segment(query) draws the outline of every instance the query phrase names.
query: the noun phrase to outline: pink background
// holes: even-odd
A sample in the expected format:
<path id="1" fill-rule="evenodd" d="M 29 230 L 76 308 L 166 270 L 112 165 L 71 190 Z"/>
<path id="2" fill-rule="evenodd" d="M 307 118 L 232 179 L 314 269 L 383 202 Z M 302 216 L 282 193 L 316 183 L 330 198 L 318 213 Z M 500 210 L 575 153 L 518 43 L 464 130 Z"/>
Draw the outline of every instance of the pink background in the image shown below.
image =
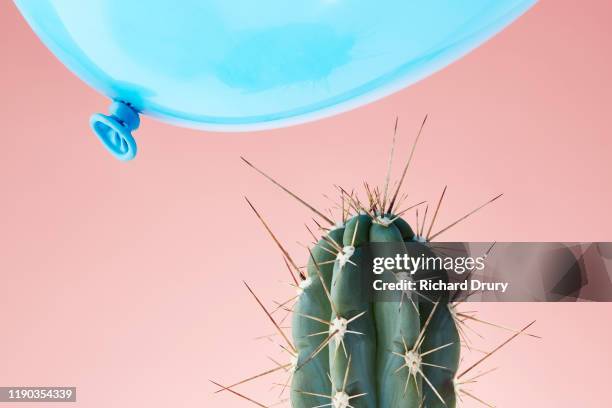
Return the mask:
<path id="1" fill-rule="evenodd" d="M 8 0 L 0 4 L 2 63 L 0 112 L 4 123 L 0 140 L 0 252 L 0 385 L 77 385 L 79 402 L 71 407 L 240 407 L 249 405 L 229 395 L 214 395 L 209 378 L 227 383 L 272 366 L 266 355 L 279 355 L 275 347 L 252 338 L 273 331 L 240 282 L 247 279 L 268 303 L 291 296 L 279 253 L 241 197 L 248 194 L 297 259 L 305 261 L 305 252 L 295 242 L 309 240 L 303 224 L 311 214 L 241 163 L 238 155 L 245 155 L 319 207 L 328 205 L 321 193 L 333 193 L 332 183 L 358 188 L 364 178 L 373 183 L 382 183 L 394 116 L 401 116 L 397 157 L 405 158 L 422 117 L 429 112 L 430 120 L 407 181 L 414 201 L 435 200 L 445 183 L 450 185 L 438 225 L 445 225 L 498 192 L 506 193 L 502 200 L 440 237 L 445 240 L 612 241 L 611 140 L 610 136 L 612 5 L 609 1 L 544 0 L 504 32 L 467 57 L 414 86 L 381 101 L 334 118 L 291 128 L 253 134 L 210 134 L 168 126 L 145 118 L 138 134 L 140 157 L 128 164 L 116 162 L 90 133 L 86 119 L 93 112 L 106 110 L 108 102 L 74 77 L 43 47 Z M 609 304 L 507 304 L 477 306 L 487 318 L 515 327 L 537 318 L 533 331 L 544 339 L 519 338 L 484 367 L 501 367 L 475 388 L 480 396 L 501 406 L 602 407 L 610 403 L 599 399 L 608 387 L 612 360 Z M 242 389 L 265 403 L 273 402 L 277 393 L 265 381 Z M 506 335 L 498 332 L 486 338 L 488 349 Z"/>

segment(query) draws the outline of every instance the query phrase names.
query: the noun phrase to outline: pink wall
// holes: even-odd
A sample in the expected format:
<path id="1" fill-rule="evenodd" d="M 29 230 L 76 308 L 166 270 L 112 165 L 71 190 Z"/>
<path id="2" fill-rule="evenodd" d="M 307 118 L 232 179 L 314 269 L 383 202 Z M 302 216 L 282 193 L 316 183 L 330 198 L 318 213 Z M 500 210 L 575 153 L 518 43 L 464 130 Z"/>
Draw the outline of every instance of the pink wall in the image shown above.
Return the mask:
<path id="1" fill-rule="evenodd" d="M 246 278 L 266 300 L 282 300 L 290 294 L 280 256 L 243 200 L 244 193 L 251 198 L 298 260 L 307 258 L 295 241 L 309 239 L 303 225 L 310 214 L 242 164 L 237 156 L 244 154 L 320 207 L 327 205 L 321 193 L 333 193 L 332 183 L 358 187 L 364 178 L 373 183 L 382 182 L 394 116 L 401 115 L 398 156 L 405 157 L 422 117 L 429 112 L 430 120 L 407 182 L 415 200 L 435 199 L 445 184 L 450 185 L 438 225 L 449 222 L 494 194 L 505 192 L 504 198 L 441 238 L 448 240 L 547 241 L 612 240 L 612 190 L 610 186 L 612 141 L 610 137 L 612 5 L 609 1 L 544 0 L 515 24 L 469 56 L 403 92 L 341 116 L 297 127 L 254 134 L 208 134 L 172 127 L 146 119 L 138 133 L 140 156 L 126 165 L 112 159 L 89 132 L 87 121 L 89 113 L 106 110 L 107 101 L 72 76 L 38 41 L 9 1 L 0 3 L 2 62 L 0 110 L 4 124 L 0 141 L 0 249 L 0 322 L 0 385 L 77 385 L 80 407 L 249 406 L 229 395 L 213 396 L 209 378 L 228 382 L 271 365 L 265 354 L 275 349 L 252 338 L 272 331 L 240 282 Z M 612 364 L 609 304 L 551 305 L 479 305 L 487 318 L 516 327 L 532 319 L 539 319 L 534 329 L 544 340 L 522 338 L 486 365 L 502 367 L 476 388 L 481 396 L 501 406 L 600 407 L 608 404 L 597 399 L 608 386 L 607 368 Z M 275 395 L 264 382 L 244 390 L 268 403 Z M 501 340 L 499 333 L 488 338 L 488 348 Z"/>

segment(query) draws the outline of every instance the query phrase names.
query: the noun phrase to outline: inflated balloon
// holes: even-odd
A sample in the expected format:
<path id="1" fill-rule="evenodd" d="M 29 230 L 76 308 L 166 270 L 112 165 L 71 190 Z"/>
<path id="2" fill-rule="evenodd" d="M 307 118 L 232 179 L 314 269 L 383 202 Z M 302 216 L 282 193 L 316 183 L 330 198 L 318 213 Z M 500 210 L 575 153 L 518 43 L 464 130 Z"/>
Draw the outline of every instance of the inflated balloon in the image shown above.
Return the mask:
<path id="1" fill-rule="evenodd" d="M 303 122 L 349 109 L 396 91 L 428 75 L 460 57 L 492 36 L 527 10 L 536 0 L 231 0 L 15 0 L 18 7 L 36 33 L 65 65 L 90 85 L 115 101 L 110 116 L 93 115 L 91 126 L 111 152 L 121 159 L 132 159 L 137 149 L 130 132 L 139 125 L 138 112 L 187 126 L 217 130 L 253 130 Z"/>

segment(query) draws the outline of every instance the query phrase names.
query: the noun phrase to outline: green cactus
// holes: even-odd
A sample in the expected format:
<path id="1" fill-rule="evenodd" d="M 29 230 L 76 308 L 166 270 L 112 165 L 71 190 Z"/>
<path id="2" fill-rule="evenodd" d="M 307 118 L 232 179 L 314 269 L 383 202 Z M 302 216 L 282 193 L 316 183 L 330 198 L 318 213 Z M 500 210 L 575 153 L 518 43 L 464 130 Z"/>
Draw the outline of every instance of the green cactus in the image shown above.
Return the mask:
<path id="1" fill-rule="evenodd" d="M 291 399 L 293 408 L 309 408 L 328 405 L 334 408 L 361 407 L 455 407 L 454 379 L 458 368 L 460 347 L 459 335 L 447 299 L 438 299 L 437 303 L 419 297 L 415 294 L 398 294 L 397 302 L 370 302 L 360 274 L 372 272 L 359 269 L 364 246 L 371 242 L 414 242 L 415 236 L 407 222 L 391 214 L 375 216 L 361 214 L 351 218 L 344 224 L 335 228 L 319 241 L 313 249 L 307 269 L 308 274 L 295 307 L 292 326 L 294 342 L 299 356 L 291 387 Z M 324 344 L 327 352 L 320 348 Z"/>
<path id="2" fill-rule="evenodd" d="M 519 334 L 524 334 L 531 323 L 470 367 L 458 373 L 461 348 L 459 323 L 465 326 L 464 319 L 494 325 L 457 311 L 447 293 L 389 292 L 387 301 L 373 302 L 364 278 L 373 271 L 359 266 L 367 263 L 367 251 L 374 256 L 393 257 L 397 254 L 414 256 L 418 253 L 432 255 L 431 240 L 501 196 L 497 196 L 436 233 L 431 233 L 447 188 L 442 193 L 429 226 L 426 231 L 427 206 L 420 227 L 417 207 L 415 231 L 402 216 L 409 210 L 422 204 L 416 204 L 402 211 L 397 210 L 403 200 L 399 193 L 421 132 L 420 130 L 394 193 L 389 193 L 391 158 L 383 191 L 365 185 L 368 204 L 364 206 L 356 195 L 339 188 L 341 195 L 341 222 L 335 222 L 243 158 L 244 162 L 310 209 L 329 226 L 317 225 L 323 233 L 318 237 L 312 234 L 316 242 L 309 250 L 305 271 L 295 263 L 250 201 L 250 205 L 282 253 L 298 292 L 292 307 L 286 309 L 292 313 L 292 342 L 248 285 L 249 289 L 286 344 L 282 346 L 291 356 L 292 361 L 228 386 L 217 384 L 219 391 L 228 391 L 260 407 L 268 407 L 234 390 L 237 386 L 275 372 L 285 371 L 290 374 L 290 401 L 292 408 L 455 408 L 461 395 L 483 402 L 461 386 L 472 381 L 462 377 Z M 418 271 L 413 279 L 444 280 L 449 279 L 444 270 Z M 284 308 L 289 301 L 280 304 L 276 309 Z"/>

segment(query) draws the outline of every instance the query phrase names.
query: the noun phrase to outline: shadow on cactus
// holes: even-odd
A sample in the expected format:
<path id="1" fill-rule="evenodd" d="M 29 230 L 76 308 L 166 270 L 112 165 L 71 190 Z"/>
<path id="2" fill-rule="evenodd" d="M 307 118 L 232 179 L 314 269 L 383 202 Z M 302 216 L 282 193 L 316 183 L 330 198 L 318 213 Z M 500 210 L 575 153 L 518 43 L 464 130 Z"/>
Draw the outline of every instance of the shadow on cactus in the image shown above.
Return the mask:
<path id="1" fill-rule="evenodd" d="M 534 322 L 517 331 L 480 320 L 471 312 L 460 312 L 452 297 L 415 292 L 399 292 L 392 302 L 372 302 L 362 284 L 360 262 L 369 243 L 397 243 L 393 246 L 406 254 L 417 242 L 422 251 L 436 252 L 435 238 L 501 196 L 497 196 L 449 225 L 434 232 L 435 223 L 446 192 L 444 188 L 428 225 L 429 206 L 424 202 L 405 206 L 406 195 L 401 195 L 401 189 L 425 123 L 425 119 L 415 140 L 399 181 L 391 187 L 390 179 L 395 141 L 395 132 L 384 187 L 375 189 L 364 183 L 366 199 L 362 201 L 356 193 L 336 186 L 341 199 L 335 205 L 340 221 L 333 220 L 333 210 L 327 215 L 315 208 L 243 158 L 244 162 L 315 213 L 318 234 L 308 229 L 314 240 L 308 250 L 308 263 L 306 267 L 299 267 L 272 231 L 262 216 L 247 198 L 248 203 L 282 253 L 297 295 L 268 309 L 247 283 L 248 289 L 275 328 L 282 347 L 289 357 L 288 364 L 276 363 L 275 367 L 228 386 L 214 382 L 219 388 L 218 392 L 229 392 L 257 406 L 266 407 L 288 404 L 294 408 L 422 408 L 455 407 L 464 399 L 471 399 L 486 406 L 492 406 L 476 396 L 467 386 L 486 373 L 476 373 L 476 369 L 494 353 L 521 334 L 532 335 L 525 332 Z M 485 352 L 472 366 L 459 370 L 461 351 L 467 340 L 465 330 L 468 321 L 495 326 L 512 332 L 512 336 L 491 352 Z M 288 378 L 282 388 L 280 401 L 267 406 L 235 390 L 240 385 L 279 372 L 287 373 Z M 292 316 L 292 341 L 281 326 L 287 317 L 278 320 L 273 316 L 284 311 Z M 414 209 L 416 221 L 414 230 L 403 217 Z M 440 272 L 426 279 L 445 279 L 445 271 Z M 424 204 L 425 208 L 419 218 L 419 210 Z"/>

